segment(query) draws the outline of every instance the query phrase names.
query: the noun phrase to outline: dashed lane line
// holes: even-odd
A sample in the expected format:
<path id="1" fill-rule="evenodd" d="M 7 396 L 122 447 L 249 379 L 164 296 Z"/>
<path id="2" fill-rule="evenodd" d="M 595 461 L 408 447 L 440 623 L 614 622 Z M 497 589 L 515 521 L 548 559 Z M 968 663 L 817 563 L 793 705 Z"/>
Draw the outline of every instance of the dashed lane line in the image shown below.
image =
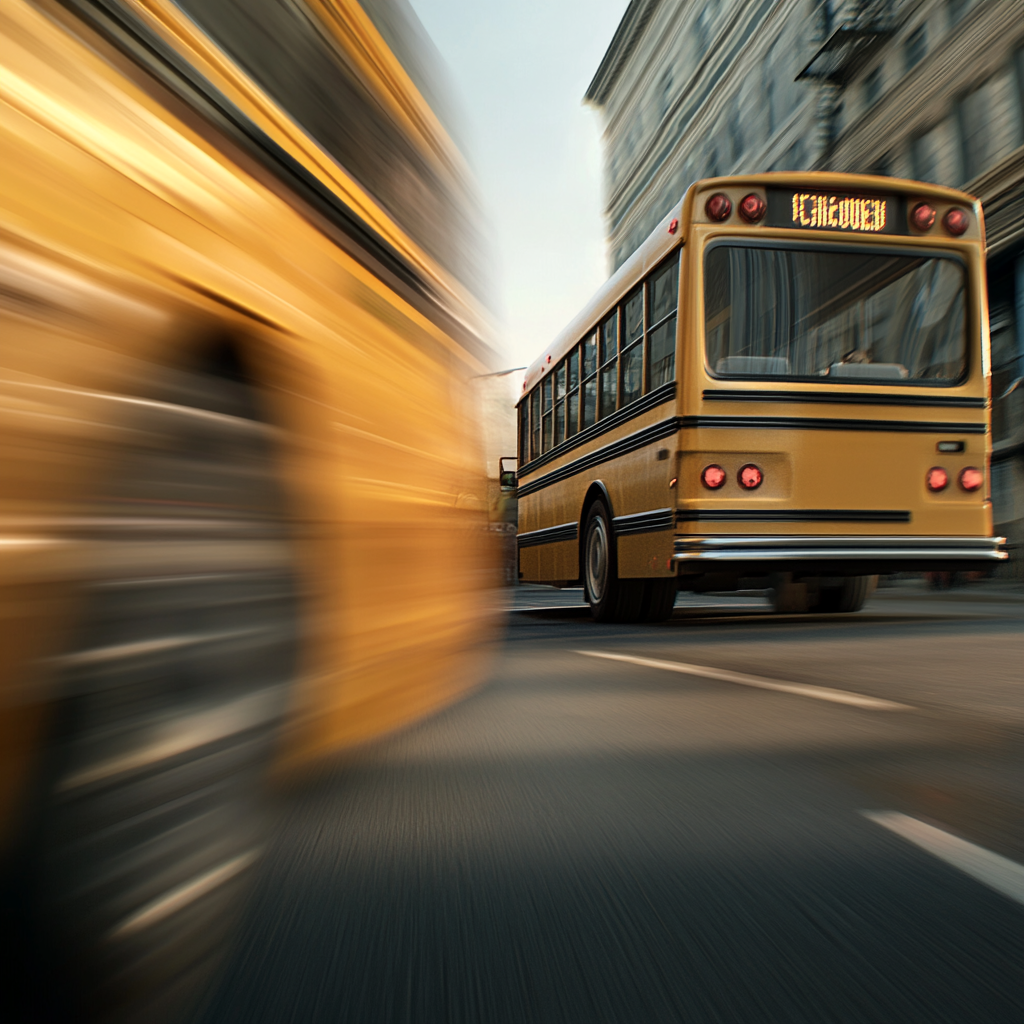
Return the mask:
<path id="1" fill-rule="evenodd" d="M 898 835 L 922 849 L 1020 904 L 1024 904 L 1024 866 L 1016 862 L 919 820 L 896 811 L 865 811 L 861 812 L 865 817 Z"/>
<path id="2" fill-rule="evenodd" d="M 779 692 L 872 710 L 885 711 L 896 711 L 909 710 L 913 706 L 905 704 L 838 689 L 774 680 L 712 667 L 598 651 L 577 650 L 577 654 L 718 680 L 744 686 Z"/>

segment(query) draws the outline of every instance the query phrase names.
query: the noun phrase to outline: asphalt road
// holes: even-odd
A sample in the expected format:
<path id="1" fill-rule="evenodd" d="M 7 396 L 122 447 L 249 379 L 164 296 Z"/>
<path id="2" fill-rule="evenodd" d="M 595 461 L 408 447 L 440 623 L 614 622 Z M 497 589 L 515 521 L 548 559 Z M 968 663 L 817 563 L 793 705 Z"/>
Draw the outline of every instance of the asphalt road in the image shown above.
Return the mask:
<path id="1" fill-rule="evenodd" d="M 403 733 L 334 760 L 288 801 L 227 977 L 205 1016 L 211 1022 L 378 1022 L 560 1022 L 1024 1022 L 1024 905 L 862 813 L 899 812 L 919 830 L 987 863 L 985 849 L 1024 865 L 1024 590 L 987 588 L 936 593 L 910 588 L 881 591 L 857 615 L 771 616 L 757 597 L 681 602 L 671 623 L 641 627 L 598 626 L 580 614 L 580 593 L 520 589 L 509 631 L 488 683 L 464 702 Z"/>

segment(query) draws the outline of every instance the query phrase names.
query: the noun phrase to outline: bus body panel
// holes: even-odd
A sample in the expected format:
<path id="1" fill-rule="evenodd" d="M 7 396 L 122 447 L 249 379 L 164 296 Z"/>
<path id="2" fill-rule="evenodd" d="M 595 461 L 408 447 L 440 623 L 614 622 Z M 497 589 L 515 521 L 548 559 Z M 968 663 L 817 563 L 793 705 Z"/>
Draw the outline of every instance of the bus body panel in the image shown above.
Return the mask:
<path id="1" fill-rule="evenodd" d="M 582 521 L 585 499 L 594 486 L 601 488 L 611 503 L 610 513 L 617 518 L 674 507 L 674 491 L 668 487 L 675 474 L 673 454 L 678 443 L 674 434 L 620 456 L 601 461 L 596 466 L 532 490 L 546 475 L 571 468 L 574 462 L 601 457 L 602 451 L 627 442 L 634 435 L 675 419 L 679 405 L 672 398 L 539 468 L 520 475 L 520 493 L 527 492 L 520 500 L 519 530 L 520 540 L 520 574 L 523 579 L 570 582 L 579 577 L 579 533 L 572 539 L 535 543 L 530 533 L 575 523 L 581 532 L 586 524 Z M 632 576 L 653 575 L 652 561 L 657 555 L 662 568 L 666 559 L 660 557 L 661 548 L 670 547 L 670 526 L 660 544 L 646 533 L 619 537 L 620 574 Z"/>

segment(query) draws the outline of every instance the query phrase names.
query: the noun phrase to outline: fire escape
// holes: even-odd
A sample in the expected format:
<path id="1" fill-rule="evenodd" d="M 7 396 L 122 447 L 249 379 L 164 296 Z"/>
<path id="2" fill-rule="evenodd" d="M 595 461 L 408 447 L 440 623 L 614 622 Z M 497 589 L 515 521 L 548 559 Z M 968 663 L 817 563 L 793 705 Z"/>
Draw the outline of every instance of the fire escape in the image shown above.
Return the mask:
<path id="1" fill-rule="evenodd" d="M 819 136 L 819 157 L 815 164 L 818 169 L 828 168 L 836 141 L 839 115 L 842 109 L 842 94 L 848 83 L 893 33 L 892 0 L 861 0 L 844 4 L 835 0 L 822 0 L 815 11 L 818 15 L 820 47 L 796 77 L 796 81 L 809 80 L 819 83 L 820 93 L 818 114 Z M 850 15 L 839 21 L 843 13 Z"/>

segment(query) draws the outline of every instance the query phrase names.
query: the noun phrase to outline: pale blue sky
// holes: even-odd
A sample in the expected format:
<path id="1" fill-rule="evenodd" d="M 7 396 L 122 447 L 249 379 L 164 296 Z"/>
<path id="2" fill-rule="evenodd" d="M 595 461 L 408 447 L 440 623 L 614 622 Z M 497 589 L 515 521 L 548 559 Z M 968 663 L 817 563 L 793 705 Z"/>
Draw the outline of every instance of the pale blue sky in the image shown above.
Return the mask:
<path id="1" fill-rule="evenodd" d="M 601 171 L 600 122 L 596 111 L 582 105 L 582 98 L 627 6 L 627 0 L 410 0 L 446 64 L 462 116 L 461 139 L 475 173 L 487 218 L 486 233 L 492 249 L 497 334 L 509 366 L 527 364 L 571 320 L 606 277 Z"/>

